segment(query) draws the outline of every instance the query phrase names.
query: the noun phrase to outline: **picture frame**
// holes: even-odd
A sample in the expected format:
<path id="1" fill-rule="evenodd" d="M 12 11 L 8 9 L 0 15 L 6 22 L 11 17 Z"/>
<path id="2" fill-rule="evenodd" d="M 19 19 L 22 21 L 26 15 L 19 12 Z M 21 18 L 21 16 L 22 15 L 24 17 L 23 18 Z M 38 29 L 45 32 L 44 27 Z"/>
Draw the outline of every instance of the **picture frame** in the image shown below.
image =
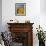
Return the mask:
<path id="1" fill-rule="evenodd" d="M 16 3 L 15 6 L 15 15 L 18 16 L 26 16 L 26 3 Z"/>

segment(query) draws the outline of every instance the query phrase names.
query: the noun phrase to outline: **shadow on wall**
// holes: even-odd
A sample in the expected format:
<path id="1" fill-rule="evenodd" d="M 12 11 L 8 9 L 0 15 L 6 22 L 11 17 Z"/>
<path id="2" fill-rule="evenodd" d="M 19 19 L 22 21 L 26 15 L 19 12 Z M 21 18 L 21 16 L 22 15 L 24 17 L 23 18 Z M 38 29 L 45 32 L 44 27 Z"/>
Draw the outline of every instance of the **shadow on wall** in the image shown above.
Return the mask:
<path id="1" fill-rule="evenodd" d="M 2 31 L 2 0 L 0 0 L 0 31 Z"/>
<path id="2" fill-rule="evenodd" d="M 46 0 L 40 0 L 40 10 L 42 13 L 46 13 Z"/>

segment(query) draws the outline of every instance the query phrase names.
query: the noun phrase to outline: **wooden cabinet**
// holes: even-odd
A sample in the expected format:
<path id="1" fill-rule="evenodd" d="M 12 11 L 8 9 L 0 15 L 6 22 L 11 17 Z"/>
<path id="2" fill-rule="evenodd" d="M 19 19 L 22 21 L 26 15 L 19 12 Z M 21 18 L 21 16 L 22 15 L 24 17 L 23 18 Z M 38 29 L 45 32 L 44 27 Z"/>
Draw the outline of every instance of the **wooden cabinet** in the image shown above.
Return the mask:
<path id="1" fill-rule="evenodd" d="M 6 23 L 9 25 L 8 29 L 9 27 L 9 31 L 11 31 L 13 39 L 13 41 L 20 43 L 24 44 L 21 46 L 33 46 L 33 30 L 31 29 L 33 29 L 32 25 L 34 24 L 32 23 Z"/>

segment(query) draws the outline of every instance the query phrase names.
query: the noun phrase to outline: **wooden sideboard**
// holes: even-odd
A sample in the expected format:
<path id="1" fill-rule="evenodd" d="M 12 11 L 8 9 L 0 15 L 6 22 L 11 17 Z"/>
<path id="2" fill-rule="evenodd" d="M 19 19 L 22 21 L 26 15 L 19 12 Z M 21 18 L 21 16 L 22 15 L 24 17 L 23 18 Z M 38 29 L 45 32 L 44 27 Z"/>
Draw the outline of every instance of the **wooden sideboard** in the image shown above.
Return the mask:
<path id="1" fill-rule="evenodd" d="M 32 25 L 34 24 L 32 23 L 6 23 L 10 26 L 8 27 L 10 32 L 12 33 L 12 37 L 13 41 L 20 43 L 24 43 L 23 44 L 22 46 L 33 46 L 33 30 L 31 29 L 33 29 Z"/>

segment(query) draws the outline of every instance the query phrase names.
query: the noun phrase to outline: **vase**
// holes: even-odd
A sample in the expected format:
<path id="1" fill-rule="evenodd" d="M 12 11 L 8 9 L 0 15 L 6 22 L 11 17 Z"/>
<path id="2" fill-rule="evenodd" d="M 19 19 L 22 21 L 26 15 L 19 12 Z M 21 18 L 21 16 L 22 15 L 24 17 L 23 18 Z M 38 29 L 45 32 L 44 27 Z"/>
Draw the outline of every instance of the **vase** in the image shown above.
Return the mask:
<path id="1" fill-rule="evenodd" d="M 39 40 L 39 46 L 45 46 L 45 41 L 41 40 Z"/>

